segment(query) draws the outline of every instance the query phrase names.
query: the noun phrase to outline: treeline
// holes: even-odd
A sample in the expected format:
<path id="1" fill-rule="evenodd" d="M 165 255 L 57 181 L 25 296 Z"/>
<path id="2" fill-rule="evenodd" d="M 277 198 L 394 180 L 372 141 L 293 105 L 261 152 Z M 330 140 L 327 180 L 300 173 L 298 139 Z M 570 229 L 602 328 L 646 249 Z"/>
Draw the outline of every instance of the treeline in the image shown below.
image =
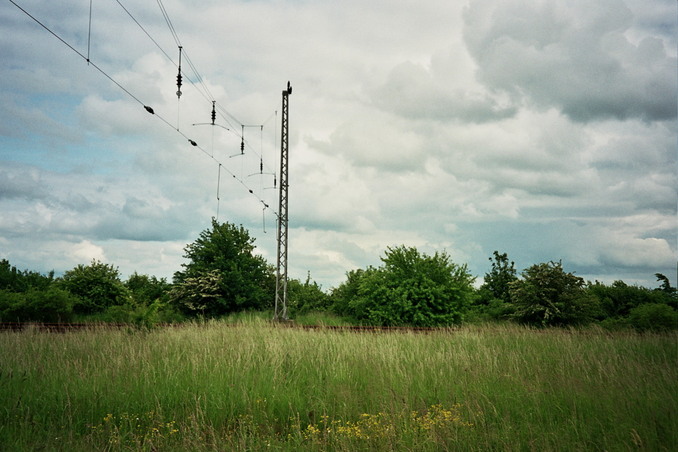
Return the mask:
<path id="1" fill-rule="evenodd" d="M 423 254 L 415 248 L 401 246 L 386 249 L 381 266 L 349 271 L 343 284 L 326 292 L 308 276 L 305 281 L 293 279 L 288 282 L 289 313 L 291 318 L 313 312 L 329 313 L 347 319 L 348 323 L 393 326 L 449 326 L 469 322 L 508 321 L 535 326 L 573 326 L 597 324 L 610 329 L 632 328 L 641 331 L 662 331 L 678 329 L 678 294 L 666 276 L 657 273 L 658 288 L 646 288 L 617 281 L 610 285 L 588 281 L 564 270 L 561 262 L 539 263 L 519 272 L 505 253 L 494 252 L 482 285 L 477 290 L 467 266 L 454 263 L 446 253 Z M 117 267 L 94 260 L 87 265 L 79 265 L 58 277 L 15 268 L 8 260 L 0 260 L 0 322 L 60 322 L 83 321 L 121 322 L 147 326 L 162 322 L 177 322 L 197 318 L 215 318 L 243 311 L 263 311 L 273 309 L 276 270 L 255 252 L 254 240 L 242 226 L 213 221 L 212 226 L 185 248 L 186 262 L 171 280 L 135 273 L 123 281 Z"/>

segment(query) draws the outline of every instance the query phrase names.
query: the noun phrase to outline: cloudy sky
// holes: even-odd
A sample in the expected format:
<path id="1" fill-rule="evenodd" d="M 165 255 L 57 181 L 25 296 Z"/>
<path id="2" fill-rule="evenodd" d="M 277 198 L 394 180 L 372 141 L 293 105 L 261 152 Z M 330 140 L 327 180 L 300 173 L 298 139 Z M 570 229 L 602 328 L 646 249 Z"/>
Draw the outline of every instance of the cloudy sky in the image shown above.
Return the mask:
<path id="1" fill-rule="evenodd" d="M 308 273 L 326 289 L 340 284 L 349 270 L 378 264 L 388 246 L 408 245 L 427 253 L 444 251 L 480 278 L 489 270 L 492 251 L 506 252 L 520 270 L 536 263 L 562 260 L 565 269 L 589 280 L 628 282 L 656 288 L 654 272 L 665 273 L 676 285 L 677 7 L 675 0 L 341 0 L 162 0 L 92 0 L 79 0 L 8 0 L 0 3 L 0 255 L 21 269 L 62 272 L 95 259 L 116 265 L 125 277 L 134 272 L 170 278 L 181 266 L 184 246 L 210 225 L 211 217 L 245 226 L 256 239 L 257 250 L 274 265 L 278 167 L 282 91 L 290 79 L 290 277 L 304 279 Z M 178 41 L 183 46 L 183 95 L 177 100 Z M 217 106 L 217 126 L 192 124 L 209 123 L 213 99 Z M 18 5 L 58 36 L 37 25 Z M 162 4 L 176 35 L 163 17 Z"/>

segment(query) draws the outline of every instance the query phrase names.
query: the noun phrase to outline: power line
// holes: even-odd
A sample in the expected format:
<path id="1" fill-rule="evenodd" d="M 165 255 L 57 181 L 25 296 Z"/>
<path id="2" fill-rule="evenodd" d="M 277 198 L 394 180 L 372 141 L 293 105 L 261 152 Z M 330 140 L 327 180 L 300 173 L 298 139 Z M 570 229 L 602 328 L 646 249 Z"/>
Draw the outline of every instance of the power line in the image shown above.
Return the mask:
<path id="1" fill-rule="evenodd" d="M 180 72 L 203 97 L 207 101 L 212 103 L 215 99 L 204 81 L 204 77 L 199 73 L 185 47 L 182 54 L 185 60 L 193 74 L 190 76 L 183 70 Z M 125 12 L 175 67 L 180 66 L 158 42 L 135 17 L 128 8 L 124 6 L 120 0 L 115 0 Z M 182 47 L 179 37 L 166 9 L 160 0 L 157 2 L 170 32 L 177 46 Z M 243 123 L 221 106 L 218 107 L 225 120 L 228 116 L 239 125 Z M 237 129 L 231 122 L 226 120 L 233 130 Z"/>
<path id="2" fill-rule="evenodd" d="M 157 0 L 158 5 L 175 42 L 179 47 L 180 51 L 180 56 L 178 66 L 178 85 L 180 85 L 180 77 L 183 73 L 186 78 L 198 91 L 207 101 L 212 103 L 214 113 L 214 106 L 216 101 L 212 95 L 207 85 L 195 66 L 188 53 L 182 46 L 177 32 L 166 9 L 162 3 L 162 0 Z M 263 155 L 259 153 L 245 140 L 244 133 L 244 127 L 263 127 L 271 118 L 273 114 L 268 117 L 261 125 L 249 125 L 245 124 L 225 109 L 219 104 L 217 107 L 221 116 L 229 127 L 223 127 L 241 139 L 241 154 L 244 153 L 244 145 L 251 150 L 263 161 Z M 177 65 L 150 34 L 122 3 L 120 0 L 116 0 L 117 2 L 151 40 L 176 67 Z M 183 55 L 184 59 L 195 76 L 195 81 L 181 70 L 181 55 Z M 238 136 L 236 124 L 240 126 L 242 134 Z M 269 168 L 266 164 L 268 172 L 275 174 L 274 169 Z M 180 86 L 178 86 L 177 95 L 180 91 Z"/>
<path id="3" fill-rule="evenodd" d="M 175 29 L 174 28 L 167 12 L 163 5 L 161 0 L 157 0 L 157 2 L 168 26 L 174 38 L 176 45 L 180 47 L 182 46 Z"/>
<path id="4" fill-rule="evenodd" d="M 139 27 L 164 55 L 170 61 L 176 66 L 176 63 L 172 59 L 167 53 L 141 24 L 131 13 L 119 0 L 115 0 L 119 5 L 128 15 Z"/>
<path id="5" fill-rule="evenodd" d="M 237 181 L 242 186 L 262 204 L 266 210 L 270 206 L 258 195 L 240 178 L 239 178 L 212 155 L 211 155 L 195 141 L 177 128 L 176 128 L 166 119 L 155 111 L 152 107 L 147 105 L 115 79 L 85 55 L 79 51 L 72 45 L 13 0 L 9 0 L 11 3 L 36 23 L 70 49 L 77 55 L 84 60 L 124 92 L 138 103 L 143 106 L 148 113 L 153 115 L 163 122 L 174 131 L 187 140 L 190 145 L 197 148 L 217 163 Z M 277 216 L 277 212 L 273 213 Z"/>

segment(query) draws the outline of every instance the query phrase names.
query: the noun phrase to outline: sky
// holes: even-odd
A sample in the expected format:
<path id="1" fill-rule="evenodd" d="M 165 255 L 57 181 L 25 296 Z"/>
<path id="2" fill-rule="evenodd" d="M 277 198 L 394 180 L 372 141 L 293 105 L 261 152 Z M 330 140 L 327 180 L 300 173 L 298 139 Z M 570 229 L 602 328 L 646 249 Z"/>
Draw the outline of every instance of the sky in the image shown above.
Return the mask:
<path id="1" fill-rule="evenodd" d="M 677 253 L 677 67 L 678 6 L 674 0 L 342 0 L 165 0 L 157 2 L 133 0 L 6 0 L 0 5 L 0 257 L 18 268 L 58 274 L 95 259 L 116 266 L 124 278 L 135 272 L 169 279 L 181 268 L 185 246 L 211 225 L 211 218 L 244 226 L 255 240 L 256 251 L 275 266 L 282 92 L 289 82 L 289 276 L 303 281 L 309 276 L 327 290 L 344 282 L 348 271 L 379 265 L 388 247 L 404 245 L 428 254 L 443 252 L 482 281 L 494 250 L 507 254 L 519 272 L 534 264 L 561 260 L 565 270 L 586 279 L 658 287 L 654 273 L 663 273 L 676 285 Z M 178 45 L 182 45 L 182 96 L 177 99 Z M 216 126 L 211 125 L 212 100 L 216 102 Z"/>

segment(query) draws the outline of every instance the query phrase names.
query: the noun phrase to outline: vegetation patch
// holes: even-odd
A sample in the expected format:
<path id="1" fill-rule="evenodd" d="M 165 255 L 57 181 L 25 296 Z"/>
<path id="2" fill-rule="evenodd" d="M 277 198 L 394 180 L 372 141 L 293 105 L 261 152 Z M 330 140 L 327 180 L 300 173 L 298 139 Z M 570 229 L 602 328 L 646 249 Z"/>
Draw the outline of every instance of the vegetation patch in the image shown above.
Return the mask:
<path id="1" fill-rule="evenodd" d="M 0 442 L 8 450 L 264 450 L 537 450 L 670 450 L 678 440 L 678 381 L 676 333 L 642 334 L 627 331 L 614 334 L 598 328 L 571 330 L 552 328 L 536 329 L 508 324 L 470 326 L 421 334 L 409 333 L 356 334 L 339 331 L 282 328 L 252 315 L 230 323 L 219 321 L 188 323 L 180 328 L 75 331 L 55 334 L 32 329 L 0 334 Z"/>

